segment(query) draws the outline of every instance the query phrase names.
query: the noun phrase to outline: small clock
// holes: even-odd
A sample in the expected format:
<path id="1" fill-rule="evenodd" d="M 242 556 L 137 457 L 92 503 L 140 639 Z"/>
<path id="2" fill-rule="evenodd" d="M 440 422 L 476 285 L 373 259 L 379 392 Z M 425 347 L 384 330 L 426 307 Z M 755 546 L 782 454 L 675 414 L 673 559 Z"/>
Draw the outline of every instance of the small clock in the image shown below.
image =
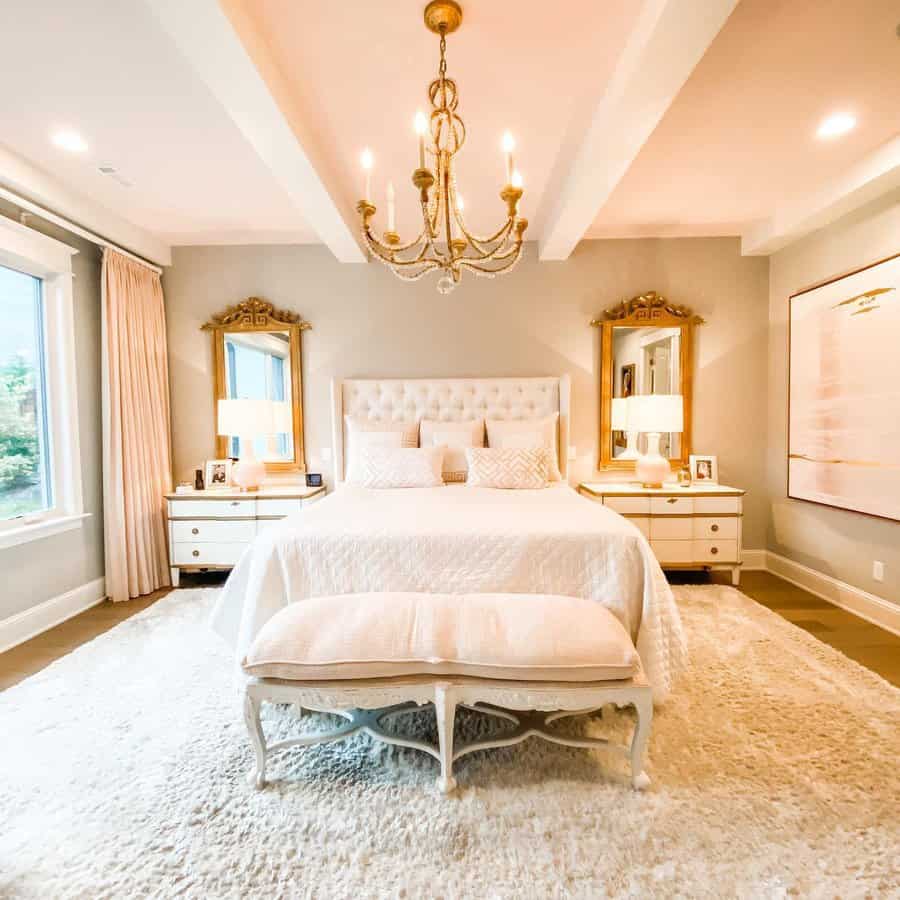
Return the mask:
<path id="1" fill-rule="evenodd" d="M 306 485 L 309 487 L 321 487 L 323 482 L 321 474 L 310 473 L 306 473 L 305 477 L 306 481 Z"/>

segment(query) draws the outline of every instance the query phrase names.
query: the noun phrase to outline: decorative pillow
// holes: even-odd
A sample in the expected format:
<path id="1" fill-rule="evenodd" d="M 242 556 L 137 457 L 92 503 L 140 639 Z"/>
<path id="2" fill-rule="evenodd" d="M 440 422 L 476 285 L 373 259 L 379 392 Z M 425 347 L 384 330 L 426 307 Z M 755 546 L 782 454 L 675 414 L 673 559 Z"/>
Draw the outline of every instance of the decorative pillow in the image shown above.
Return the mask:
<path id="1" fill-rule="evenodd" d="M 482 449 L 474 448 L 465 450 L 468 464 L 467 486 L 508 489 L 540 489 L 546 487 L 548 479 L 548 450 L 541 448 L 486 448 Z"/>
<path id="2" fill-rule="evenodd" d="M 526 420 L 487 420 L 486 424 L 488 441 L 487 446 L 493 448 L 529 448 L 546 447 L 548 451 L 549 481 L 561 481 L 561 475 L 558 464 L 557 443 L 557 430 L 558 412 L 542 418 Z"/>
<path id="3" fill-rule="evenodd" d="M 443 467 L 443 477 L 445 482 L 462 482 L 466 480 L 467 466 L 464 449 L 473 447 L 478 448 L 484 447 L 484 437 L 485 431 L 483 419 L 462 422 L 440 421 L 423 419 L 420 424 L 420 439 L 422 447 L 440 446 L 445 448 Z"/>
<path id="4" fill-rule="evenodd" d="M 348 478 L 348 483 L 366 488 L 413 488 L 443 486 L 441 473 L 444 451 L 443 447 L 419 448 L 373 447 L 361 448 L 357 453 L 352 470 Z"/>
<path id="5" fill-rule="evenodd" d="M 418 448 L 418 422 L 382 422 L 365 420 L 346 415 L 345 420 L 348 442 L 347 462 L 346 467 L 348 480 L 352 480 L 359 451 L 365 448 L 372 447 Z"/>

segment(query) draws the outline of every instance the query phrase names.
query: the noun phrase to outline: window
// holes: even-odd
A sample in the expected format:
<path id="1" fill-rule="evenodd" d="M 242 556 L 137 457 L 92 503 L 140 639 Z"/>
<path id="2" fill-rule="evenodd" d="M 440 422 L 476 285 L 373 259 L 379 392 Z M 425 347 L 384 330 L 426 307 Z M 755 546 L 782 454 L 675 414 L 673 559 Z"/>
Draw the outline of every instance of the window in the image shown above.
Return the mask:
<path id="1" fill-rule="evenodd" d="M 83 518 L 77 415 L 71 272 L 71 248 L 0 215 L 0 358 L 0 548 L 80 526 Z"/>
<path id="2" fill-rule="evenodd" d="M 0 265 L 0 302 L 3 308 L 4 329 L 0 334 L 0 522 L 52 509 L 52 482 L 50 476 L 44 365 L 44 344 L 42 280 L 34 276 Z"/>

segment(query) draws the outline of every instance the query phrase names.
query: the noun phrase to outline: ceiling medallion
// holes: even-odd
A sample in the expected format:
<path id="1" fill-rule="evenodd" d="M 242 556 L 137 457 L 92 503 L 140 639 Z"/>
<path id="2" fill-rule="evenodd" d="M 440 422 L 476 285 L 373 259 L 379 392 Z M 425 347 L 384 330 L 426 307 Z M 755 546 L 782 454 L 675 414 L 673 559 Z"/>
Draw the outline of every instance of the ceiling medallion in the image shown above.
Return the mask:
<path id="1" fill-rule="evenodd" d="M 381 241 L 372 234 L 371 222 L 376 210 L 371 198 L 372 153 L 367 149 L 362 154 L 365 183 L 364 198 L 356 205 L 362 219 L 362 233 L 370 252 L 388 266 L 401 279 L 413 281 L 432 271 L 439 272 L 438 291 L 447 295 L 459 282 L 464 268 L 489 278 L 510 271 L 521 256 L 527 220 L 518 217 L 518 203 L 523 193 L 521 176 L 513 164 L 514 139 L 507 131 L 502 142 L 506 165 L 506 182 L 499 195 L 506 206 L 507 218 L 498 231 L 488 236 L 473 235 L 468 229 L 463 218 L 463 200 L 457 191 L 453 160 L 464 144 L 466 133 L 464 124 L 457 112 L 458 96 L 456 82 L 446 75 L 446 35 L 458 29 L 462 21 L 462 8 L 452 0 L 434 0 L 424 9 L 425 26 L 440 37 L 439 76 L 429 85 L 430 119 L 420 112 L 415 117 L 415 130 L 418 136 L 418 166 L 412 174 L 412 182 L 419 193 L 423 222 L 422 230 L 412 242 L 403 243 L 395 228 L 394 186 L 389 182 L 387 188 L 387 228 Z"/>

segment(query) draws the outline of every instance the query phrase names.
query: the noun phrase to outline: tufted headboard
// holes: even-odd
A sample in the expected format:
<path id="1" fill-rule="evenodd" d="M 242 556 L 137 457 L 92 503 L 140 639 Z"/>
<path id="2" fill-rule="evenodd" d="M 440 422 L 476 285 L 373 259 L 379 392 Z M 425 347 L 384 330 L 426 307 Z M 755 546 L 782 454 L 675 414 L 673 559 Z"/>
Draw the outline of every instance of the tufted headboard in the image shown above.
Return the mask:
<path id="1" fill-rule="evenodd" d="M 512 419 L 532 419 L 559 412 L 558 452 L 561 475 L 566 479 L 569 438 L 570 378 L 566 375 L 558 377 L 424 379 L 332 379 L 334 464 L 335 483 L 344 480 L 345 414 L 375 421 L 415 421 L 422 418 L 452 421 L 464 421 L 477 418 Z"/>

